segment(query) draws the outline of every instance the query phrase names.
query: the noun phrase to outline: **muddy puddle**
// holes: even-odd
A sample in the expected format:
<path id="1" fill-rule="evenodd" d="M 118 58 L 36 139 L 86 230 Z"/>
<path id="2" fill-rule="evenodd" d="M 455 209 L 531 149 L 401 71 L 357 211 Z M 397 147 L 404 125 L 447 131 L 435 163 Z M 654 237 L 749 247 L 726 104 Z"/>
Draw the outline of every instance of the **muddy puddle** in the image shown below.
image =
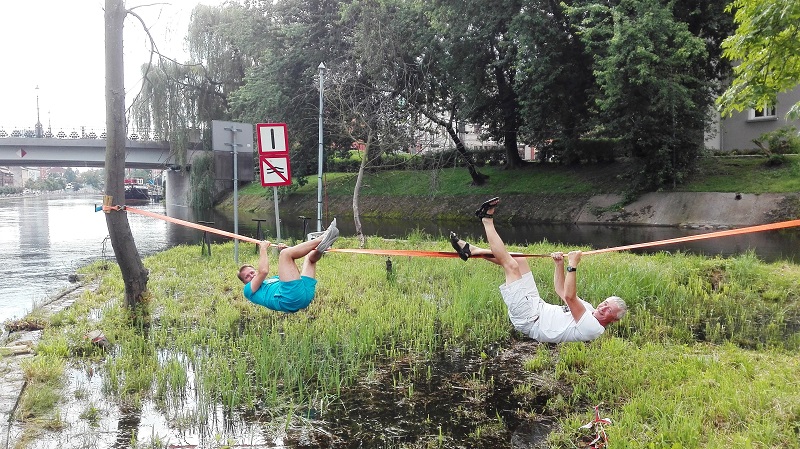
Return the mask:
<path id="1" fill-rule="evenodd" d="M 538 343 L 530 341 L 510 341 L 488 353 L 470 354 L 455 350 L 438 354 L 434 360 L 396 359 L 386 363 L 336 397 L 324 398 L 315 397 L 308 406 L 296 407 L 289 404 L 283 409 L 255 414 L 228 410 L 221 406 L 204 403 L 203 394 L 196 389 L 191 365 L 186 365 L 188 379 L 184 394 L 159 400 L 149 398 L 133 404 L 120 404 L 108 398 L 100 365 L 88 364 L 70 367 L 60 414 L 62 428 L 42 432 L 25 447 L 39 449 L 72 448 L 283 448 L 542 448 L 555 420 L 546 414 L 547 400 L 558 395 L 569 396 L 567 387 L 552 382 L 552 374 L 542 377 L 523 369 L 524 362 L 536 354 Z"/>

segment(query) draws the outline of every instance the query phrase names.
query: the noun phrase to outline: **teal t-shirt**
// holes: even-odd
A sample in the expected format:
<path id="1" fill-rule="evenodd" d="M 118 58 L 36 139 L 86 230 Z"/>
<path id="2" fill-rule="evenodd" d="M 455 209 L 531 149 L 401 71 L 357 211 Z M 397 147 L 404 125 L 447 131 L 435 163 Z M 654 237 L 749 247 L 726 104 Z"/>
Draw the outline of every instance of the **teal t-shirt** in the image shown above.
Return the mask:
<path id="1" fill-rule="evenodd" d="M 245 297 L 252 302 L 276 311 L 289 313 L 293 313 L 307 307 L 313 299 L 315 293 L 316 279 L 309 277 L 301 276 L 301 279 L 285 282 L 279 281 L 278 275 L 265 280 L 260 288 L 253 293 L 250 283 L 245 284 L 243 291 Z"/>

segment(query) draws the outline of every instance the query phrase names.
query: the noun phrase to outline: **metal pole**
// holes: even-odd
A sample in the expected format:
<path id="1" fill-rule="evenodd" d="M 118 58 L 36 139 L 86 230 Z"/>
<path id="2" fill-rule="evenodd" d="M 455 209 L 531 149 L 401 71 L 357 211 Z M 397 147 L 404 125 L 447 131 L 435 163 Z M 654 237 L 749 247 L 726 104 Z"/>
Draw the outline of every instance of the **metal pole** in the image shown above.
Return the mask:
<path id="1" fill-rule="evenodd" d="M 39 89 L 38 84 L 35 89 L 36 91 L 36 99 L 37 117 L 37 121 L 35 127 L 35 137 L 39 138 L 43 138 L 43 128 L 40 119 L 39 96 Z"/>
<path id="2" fill-rule="evenodd" d="M 317 223 L 317 231 L 322 232 L 322 184 L 323 162 L 323 110 L 324 88 L 324 77 L 325 65 L 321 62 L 318 67 L 319 71 L 319 139 L 318 162 L 318 200 Z"/>
<path id="3" fill-rule="evenodd" d="M 273 186 L 274 209 L 276 224 L 276 242 L 279 243 L 281 242 L 281 237 L 280 222 L 278 202 L 278 190 L 276 186 Z"/>
<path id="4" fill-rule="evenodd" d="M 234 234 L 239 234 L 238 227 L 238 164 L 236 138 L 236 132 L 241 132 L 243 129 L 238 129 L 232 126 L 232 127 L 224 129 L 231 131 L 231 144 L 233 152 L 233 197 L 234 219 Z M 234 254 L 235 262 L 237 265 L 239 261 L 238 256 L 238 239 L 234 239 Z"/>

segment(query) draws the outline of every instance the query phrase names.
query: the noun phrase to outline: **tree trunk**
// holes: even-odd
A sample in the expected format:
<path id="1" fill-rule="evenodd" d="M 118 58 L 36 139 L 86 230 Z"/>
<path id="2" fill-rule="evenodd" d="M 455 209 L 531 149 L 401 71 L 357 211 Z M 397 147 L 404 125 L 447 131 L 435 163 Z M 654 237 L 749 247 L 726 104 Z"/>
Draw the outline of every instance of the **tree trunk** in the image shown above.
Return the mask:
<path id="1" fill-rule="evenodd" d="M 106 182 L 106 195 L 112 198 L 112 205 L 124 205 L 124 183 L 126 131 L 123 49 L 123 27 L 126 11 L 123 0 L 105 0 L 106 116 L 107 140 L 105 164 Z M 126 213 L 119 211 L 112 211 L 105 215 L 110 238 L 116 259 L 120 267 L 125 287 L 125 303 L 128 308 L 133 309 L 141 300 L 147 288 L 148 273 L 143 264 L 135 244 Z"/>
<path id="2" fill-rule="evenodd" d="M 455 144 L 457 152 L 461 154 L 467 165 L 468 171 L 472 179 L 471 185 L 476 186 L 480 186 L 484 185 L 489 176 L 478 172 L 462 141 L 458 136 L 455 129 L 451 123 L 446 123 L 445 128 Z"/>
<path id="3" fill-rule="evenodd" d="M 360 220 L 359 203 L 360 192 L 363 182 L 364 173 L 369 160 L 369 153 L 372 137 L 371 133 L 367 136 L 367 141 L 364 148 L 364 152 L 357 176 L 356 182 L 354 187 L 353 200 L 353 214 L 356 233 L 359 239 L 361 249 L 365 246 L 365 238 Z"/>
<path id="4" fill-rule="evenodd" d="M 443 120 L 433 114 L 426 113 L 428 112 L 426 111 L 421 112 L 430 120 L 440 126 L 444 127 L 456 146 L 456 150 L 463 158 L 467 166 L 468 171 L 472 179 L 472 185 L 477 186 L 484 185 L 489 176 L 478 172 L 473 162 L 462 141 L 459 137 L 453 125 L 452 120 L 448 121 Z"/>
<path id="5" fill-rule="evenodd" d="M 506 156 L 506 168 L 517 168 L 523 166 L 523 161 L 519 154 L 517 134 L 519 127 L 519 109 L 517 96 L 513 89 L 514 82 L 512 74 L 510 79 L 506 78 L 506 74 L 499 66 L 492 69 L 496 80 L 501 110 L 503 131 L 503 139 Z"/>

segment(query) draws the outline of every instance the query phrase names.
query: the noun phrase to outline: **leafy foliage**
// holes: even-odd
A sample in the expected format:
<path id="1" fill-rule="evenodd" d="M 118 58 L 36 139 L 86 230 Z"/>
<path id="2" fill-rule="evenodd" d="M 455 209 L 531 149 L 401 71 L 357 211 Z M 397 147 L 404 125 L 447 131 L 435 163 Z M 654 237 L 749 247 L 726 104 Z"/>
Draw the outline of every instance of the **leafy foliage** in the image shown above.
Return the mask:
<path id="1" fill-rule="evenodd" d="M 620 139 L 621 150 L 642 162 L 642 176 L 637 180 L 638 188 L 645 189 L 683 181 L 703 148 L 703 134 L 707 113 L 712 102 L 709 85 L 704 76 L 706 54 L 704 41 L 689 32 L 686 24 L 675 20 L 673 12 L 669 8 L 654 2 L 639 0 L 624 0 L 614 7 L 604 8 L 594 5 L 590 7 L 573 9 L 573 14 L 588 16 L 584 36 L 590 48 L 596 51 L 595 70 L 599 92 L 596 103 L 605 115 L 601 123 L 600 134 Z"/>
<path id="2" fill-rule="evenodd" d="M 777 93 L 796 88 L 800 79 L 800 40 L 797 36 L 800 32 L 800 2 L 793 0 L 734 0 L 727 9 L 735 14 L 734 19 L 737 25 L 736 33 L 723 42 L 724 56 L 738 64 L 734 68 L 734 78 L 729 88 L 718 100 L 723 115 L 729 115 L 733 112 L 765 104 L 776 105 Z M 789 119 L 800 118 L 800 103 L 796 103 L 786 114 Z"/>
<path id="3" fill-rule="evenodd" d="M 800 154 L 800 137 L 796 128 L 792 126 L 785 126 L 778 129 L 763 134 L 753 142 L 765 151 L 768 156 L 775 154 Z"/>
<path id="4" fill-rule="evenodd" d="M 611 160 L 619 154 L 635 157 L 642 165 L 638 188 L 656 188 L 681 182 L 691 170 L 703 144 L 703 132 L 712 95 L 728 73 L 729 65 L 718 62 L 719 45 L 733 23 L 723 11 L 725 2 L 620 0 L 602 3 L 574 0 L 560 3 L 540 0 L 406 2 L 402 0 L 280 0 L 273 2 L 231 2 L 219 7 L 196 7 L 188 37 L 193 61 L 184 65 L 164 58 L 148 69 L 148 80 L 135 113 L 140 127 L 150 122 L 156 132 L 165 134 L 184 126 L 206 126 L 212 118 L 250 122 L 285 122 L 291 130 L 290 154 L 293 174 L 298 180 L 318 170 L 320 75 L 326 100 L 323 111 L 325 155 L 344 156 L 364 138 L 366 119 L 384 124 L 381 134 L 373 134 L 371 144 L 390 151 L 415 149 L 438 135 L 450 138 L 469 170 L 476 186 L 486 178 L 476 170 L 463 143 L 469 131 L 505 147 L 507 168 L 521 165 L 520 146 L 535 146 L 546 159 L 568 164 Z M 351 105 L 366 101 L 385 105 L 362 115 L 357 128 L 347 123 L 353 119 L 342 107 L 344 97 Z"/>

